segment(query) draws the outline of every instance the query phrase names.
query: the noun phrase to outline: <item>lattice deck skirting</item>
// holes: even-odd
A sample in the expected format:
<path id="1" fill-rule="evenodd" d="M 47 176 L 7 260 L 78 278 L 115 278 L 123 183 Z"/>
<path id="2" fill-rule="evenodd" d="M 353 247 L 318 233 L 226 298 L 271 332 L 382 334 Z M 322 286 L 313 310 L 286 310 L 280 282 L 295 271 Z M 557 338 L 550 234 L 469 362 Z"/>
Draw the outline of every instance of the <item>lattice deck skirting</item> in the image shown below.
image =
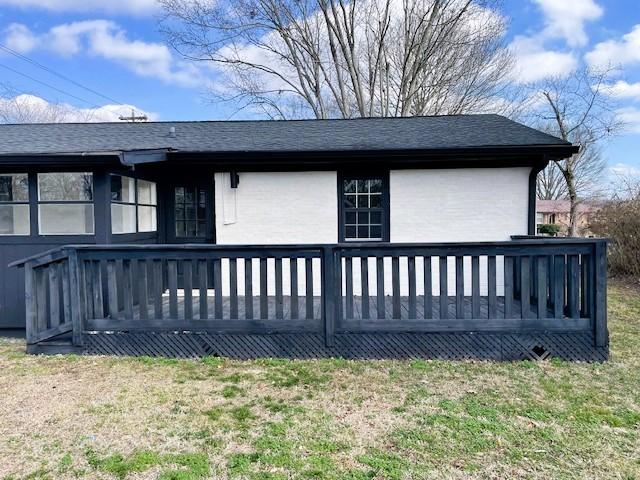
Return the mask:
<path id="1" fill-rule="evenodd" d="M 539 360 L 550 358 L 559 358 L 572 361 L 605 361 L 608 357 L 608 348 L 595 348 L 593 335 L 588 333 L 548 334 L 444 333 L 382 333 L 378 334 L 348 333 L 335 335 L 335 347 L 325 348 L 323 336 L 318 334 L 277 334 L 263 335 L 191 333 L 164 333 L 144 332 L 136 333 L 84 333 L 84 354 L 168 357 L 188 358 L 210 356 L 219 356 L 238 359 L 267 358 L 271 357 L 301 359 L 338 357 L 350 359 L 471 359 L 505 361 L 526 359 Z"/>

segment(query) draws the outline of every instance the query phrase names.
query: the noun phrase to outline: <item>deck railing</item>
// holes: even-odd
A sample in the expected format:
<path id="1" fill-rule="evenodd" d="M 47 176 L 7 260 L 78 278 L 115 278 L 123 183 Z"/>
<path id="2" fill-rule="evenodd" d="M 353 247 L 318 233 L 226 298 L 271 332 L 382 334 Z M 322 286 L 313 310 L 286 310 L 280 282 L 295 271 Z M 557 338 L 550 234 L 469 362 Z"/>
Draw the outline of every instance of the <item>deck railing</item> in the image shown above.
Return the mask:
<path id="1" fill-rule="evenodd" d="M 592 332 L 596 348 L 607 345 L 606 306 L 606 241 L 598 239 L 529 239 L 504 242 L 441 244 L 353 244 L 282 246 L 144 245 L 69 246 L 14 263 L 25 267 L 27 342 L 36 343 L 71 331 L 75 345 L 81 345 L 84 333 L 112 331 L 176 331 L 230 333 L 323 333 L 326 345 L 331 347 L 337 332 Z"/>

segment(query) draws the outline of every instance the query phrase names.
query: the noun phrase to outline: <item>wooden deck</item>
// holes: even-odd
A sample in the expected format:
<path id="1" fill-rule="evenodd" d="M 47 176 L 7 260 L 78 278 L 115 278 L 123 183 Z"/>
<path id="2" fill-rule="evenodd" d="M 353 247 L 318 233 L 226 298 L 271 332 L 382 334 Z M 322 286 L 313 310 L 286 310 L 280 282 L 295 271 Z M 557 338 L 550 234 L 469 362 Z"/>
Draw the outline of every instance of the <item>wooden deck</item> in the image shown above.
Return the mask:
<path id="1" fill-rule="evenodd" d="M 473 319 L 507 318 L 520 317 L 522 306 L 520 300 L 513 300 L 512 305 L 513 315 L 505 316 L 505 297 L 496 297 L 495 311 L 490 313 L 488 296 L 479 297 L 478 315 L 474 315 L 472 301 L 472 297 L 467 296 L 463 298 L 463 314 L 457 311 L 457 298 L 453 296 L 447 297 L 447 310 L 444 317 L 441 313 L 440 296 L 431 296 L 431 310 L 425 310 L 425 296 L 417 295 L 416 300 L 416 316 L 410 315 L 411 309 L 409 296 L 400 296 L 400 317 L 394 316 L 394 297 L 384 296 L 383 310 L 378 311 L 378 300 L 376 296 L 368 296 L 368 303 L 362 296 L 353 296 L 352 307 L 348 306 L 346 297 L 342 297 L 342 310 L 346 319 L 354 320 L 399 319 L 454 319 L 458 318 Z M 225 319 L 232 320 L 236 319 L 289 320 L 322 320 L 322 298 L 314 295 L 307 306 L 307 296 L 297 296 L 297 309 L 290 296 L 283 296 L 280 306 L 275 296 L 267 296 L 263 305 L 260 296 L 249 297 L 237 296 L 237 303 L 234 308 L 230 296 L 223 296 L 221 302 L 222 317 L 214 316 L 216 301 L 214 293 L 207 296 L 206 316 L 200 316 L 202 303 L 200 297 L 194 292 L 191 301 L 191 317 L 196 320 L 214 319 L 218 320 Z M 162 298 L 162 318 L 172 319 L 169 295 L 165 294 Z M 177 310 L 179 318 L 185 318 L 186 309 L 188 305 L 184 296 L 177 296 Z M 532 301 L 528 310 L 531 317 L 538 317 L 537 304 Z M 133 305 L 133 320 L 141 320 L 140 305 Z M 154 305 L 150 303 L 147 308 L 149 318 L 154 318 Z M 541 318 L 554 318 L 553 309 L 549 308 Z M 121 309 L 117 318 L 126 318 L 125 311 Z M 266 312 L 261 310 L 266 306 Z"/>
<path id="2" fill-rule="evenodd" d="M 590 239 L 536 240 L 471 244 L 373 244 L 273 246 L 159 245 L 71 246 L 16 263 L 25 267 L 28 352 L 59 352 L 63 349 L 84 353 L 181 356 L 222 355 L 240 358 L 279 356 L 298 358 L 332 356 L 351 358 L 449 357 L 500 359 L 560 357 L 570 359 L 603 359 L 609 350 L 606 322 L 606 241 Z M 50 343 L 71 332 L 67 346 Z M 215 294 L 227 288 L 230 296 Z"/>

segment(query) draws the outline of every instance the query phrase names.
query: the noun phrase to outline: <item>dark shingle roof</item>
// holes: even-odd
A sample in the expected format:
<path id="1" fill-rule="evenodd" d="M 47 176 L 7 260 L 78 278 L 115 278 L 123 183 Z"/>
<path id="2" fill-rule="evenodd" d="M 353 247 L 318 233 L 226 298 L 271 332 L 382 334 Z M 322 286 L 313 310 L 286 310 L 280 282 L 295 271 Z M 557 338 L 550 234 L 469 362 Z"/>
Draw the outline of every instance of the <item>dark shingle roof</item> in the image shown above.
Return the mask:
<path id="1" fill-rule="evenodd" d="M 166 122 L 131 123 L 31 124 L 0 125 L 0 155 L 17 155 L 123 151 L 169 148 L 187 152 L 257 152 L 379 150 L 420 150 L 501 146 L 564 146 L 569 144 L 557 138 L 497 115 L 460 115 L 402 118 L 382 118 L 339 120 Z M 175 136 L 170 135 L 170 127 L 175 127 Z"/>

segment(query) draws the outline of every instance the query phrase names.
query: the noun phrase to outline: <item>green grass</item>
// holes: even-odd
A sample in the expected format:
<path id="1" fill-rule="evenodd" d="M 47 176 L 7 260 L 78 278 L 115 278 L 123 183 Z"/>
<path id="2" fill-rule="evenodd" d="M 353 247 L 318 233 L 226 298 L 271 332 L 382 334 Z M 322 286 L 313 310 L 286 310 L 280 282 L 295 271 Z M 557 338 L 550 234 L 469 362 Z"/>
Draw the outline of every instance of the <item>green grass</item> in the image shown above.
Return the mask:
<path id="1" fill-rule="evenodd" d="M 130 479 L 193 480 L 204 478 L 273 479 L 401 479 L 441 478 L 640 479 L 640 297 L 635 289 L 614 283 L 609 293 L 611 360 L 603 365 L 558 361 L 501 363 L 433 361 L 260 360 L 240 362 L 217 358 L 198 360 L 67 356 L 39 357 L 22 355 L 23 343 L 0 339 L 0 389 L 3 393 L 0 411 L 5 433 L 0 438 L 0 479 Z"/>

